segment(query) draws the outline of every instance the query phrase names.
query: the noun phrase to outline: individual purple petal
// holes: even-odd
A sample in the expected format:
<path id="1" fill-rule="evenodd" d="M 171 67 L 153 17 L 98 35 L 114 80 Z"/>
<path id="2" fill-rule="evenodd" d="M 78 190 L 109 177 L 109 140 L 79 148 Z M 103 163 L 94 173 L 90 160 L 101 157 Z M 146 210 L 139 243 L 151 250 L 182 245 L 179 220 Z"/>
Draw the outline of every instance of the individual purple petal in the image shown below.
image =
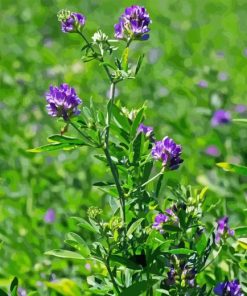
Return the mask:
<path id="1" fill-rule="evenodd" d="M 211 124 L 214 128 L 216 126 L 230 123 L 231 119 L 231 115 L 230 112 L 222 109 L 217 110 L 214 114 L 211 120 Z"/>
<path id="2" fill-rule="evenodd" d="M 55 221 L 56 217 L 55 210 L 50 208 L 50 210 L 49 208 L 45 214 L 44 219 L 44 221 L 47 223 L 53 223 Z"/>
<path id="3" fill-rule="evenodd" d="M 46 93 L 46 100 L 48 104 L 46 105 L 48 112 L 48 114 L 52 116 L 53 117 L 63 117 L 65 121 L 67 120 L 74 115 L 77 115 L 81 112 L 77 108 L 82 102 L 80 98 L 77 95 L 74 89 L 69 86 L 70 85 L 63 83 L 65 84 L 62 84 L 58 87 L 54 86 L 50 86 L 50 91 Z"/>
<path id="4" fill-rule="evenodd" d="M 133 39 L 140 40 L 145 40 L 149 39 L 149 35 L 148 32 L 150 31 L 149 27 L 148 27 L 151 22 L 150 17 L 148 13 L 145 8 L 137 5 L 133 5 L 133 6 L 126 8 L 124 13 L 121 16 L 118 23 L 114 25 L 115 34 L 115 38 L 120 39 L 129 40 Z"/>

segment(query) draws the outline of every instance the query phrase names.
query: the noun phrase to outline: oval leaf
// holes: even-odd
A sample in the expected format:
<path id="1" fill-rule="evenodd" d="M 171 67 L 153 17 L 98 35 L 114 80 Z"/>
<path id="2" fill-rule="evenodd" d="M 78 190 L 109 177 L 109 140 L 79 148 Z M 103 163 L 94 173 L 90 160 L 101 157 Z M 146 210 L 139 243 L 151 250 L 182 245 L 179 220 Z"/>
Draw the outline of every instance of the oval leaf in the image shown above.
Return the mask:
<path id="1" fill-rule="evenodd" d="M 75 252 L 64 250 L 58 249 L 54 249 L 56 250 L 52 250 L 45 252 L 45 255 L 49 255 L 61 258 L 72 259 L 82 260 L 85 258 L 82 255 Z"/>

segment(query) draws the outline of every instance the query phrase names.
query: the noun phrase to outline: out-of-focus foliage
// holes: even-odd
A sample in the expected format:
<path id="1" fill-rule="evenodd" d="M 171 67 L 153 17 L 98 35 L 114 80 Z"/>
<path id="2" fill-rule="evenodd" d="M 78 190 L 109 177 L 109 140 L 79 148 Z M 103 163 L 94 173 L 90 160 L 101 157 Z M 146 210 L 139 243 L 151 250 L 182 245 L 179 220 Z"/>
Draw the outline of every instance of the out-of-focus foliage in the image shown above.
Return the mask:
<path id="1" fill-rule="evenodd" d="M 106 272 L 98 262 L 89 265 L 58 259 L 54 260 L 44 254 L 47 250 L 65 248 L 62 243 L 68 231 L 78 232 L 75 221 L 68 217 L 75 216 L 85 217 L 88 206 L 95 205 L 102 207 L 106 216 L 109 208 L 107 197 L 91 184 L 106 179 L 106 170 L 94 157 L 94 152 L 87 148 L 71 151 L 30 154 L 27 149 L 45 144 L 47 135 L 59 132 L 63 125 L 49 118 L 46 113 L 44 95 L 50 84 L 57 85 L 64 81 L 74 86 L 86 105 L 91 96 L 99 107 L 106 104 L 108 90 L 96 63 L 82 64 L 80 51 L 81 41 L 75 34 L 62 34 L 56 16 L 58 10 L 65 8 L 83 13 L 88 18 L 84 31 L 90 37 L 99 27 L 112 38 L 114 24 L 126 6 L 131 5 L 132 1 L 95 0 L 89 1 L 35 1 L 25 0 L 16 2 L 3 0 L 1 4 L 1 62 L 0 141 L 0 242 L 0 287 L 8 287 L 12 277 L 17 276 L 20 280 L 20 285 L 29 291 L 38 290 L 41 295 L 53 295 L 60 283 L 65 291 L 71 284 L 75 290 L 87 283 L 80 280 L 78 276 Z M 230 111 L 233 118 L 246 118 L 246 114 L 240 114 L 235 111 L 236 104 L 247 104 L 246 80 L 247 74 L 247 19 L 245 14 L 247 4 L 244 0 L 230 1 L 214 0 L 196 1 L 144 1 L 135 2 L 146 6 L 152 18 L 150 41 L 132 44 L 146 54 L 142 66 L 142 75 L 119 86 L 117 90 L 118 99 L 129 108 L 141 107 L 145 100 L 148 107 L 147 124 L 155 126 L 157 137 L 170 136 L 183 145 L 185 162 L 178 172 L 166 174 L 167 186 L 179 183 L 209 187 L 204 208 L 207 212 L 206 223 L 228 214 L 231 228 L 236 228 L 236 236 L 241 239 L 247 236 L 246 228 L 237 228 L 247 223 L 246 207 L 246 177 L 226 172 L 215 166 L 219 162 L 246 165 L 247 152 L 246 147 L 247 136 L 245 124 L 237 122 L 212 128 L 210 122 L 215 110 L 222 108 Z M 226 263 L 231 255 L 222 252 L 209 272 L 207 281 L 222 280 L 232 272 Z M 43 216 L 50 207 L 57 213 L 54 223 L 46 223 Z M 211 145 L 216 145 L 221 153 L 216 157 L 207 155 L 204 150 Z M 246 272 L 246 258 L 234 258 L 242 270 Z M 81 229 L 84 238 L 90 240 L 90 234 Z M 49 283 L 55 278 L 61 280 L 55 285 Z M 66 281 L 66 277 L 73 278 L 73 283 Z"/>

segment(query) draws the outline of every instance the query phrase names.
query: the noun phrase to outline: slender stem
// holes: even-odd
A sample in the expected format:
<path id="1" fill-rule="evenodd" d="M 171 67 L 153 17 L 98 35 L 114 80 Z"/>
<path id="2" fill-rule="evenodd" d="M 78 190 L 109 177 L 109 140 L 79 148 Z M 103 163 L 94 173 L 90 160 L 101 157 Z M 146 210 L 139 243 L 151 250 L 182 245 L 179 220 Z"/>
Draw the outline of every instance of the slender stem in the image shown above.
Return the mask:
<path id="1" fill-rule="evenodd" d="M 90 138 L 85 135 L 73 122 L 69 120 L 69 124 L 73 126 L 77 131 L 84 139 L 85 141 L 86 139 L 87 145 L 88 143 L 91 147 L 92 146 L 92 142 L 91 142 Z"/>
<path id="2" fill-rule="evenodd" d="M 110 93 L 110 97 L 107 108 L 107 116 L 106 121 L 107 127 L 106 125 L 105 140 L 104 151 L 114 179 L 118 193 L 120 201 L 122 213 L 122 217 L 124 224 L 125 222 L 125 199 L 124 194 L 119 181 L 119 176 L 118 171 L 116 166 L 112 161 L 111 156 L 109 150 L 109 137 L 111 118 L 112 114 L 112 110 L 115 94 L 115 83 L 111 83 Z"/>
<path id="3" fill-rule="evenodd" d="M 160 176 L 162 176 L 164 173 L 163 168 L 160 172 L 150 179 L 141 185 L 141 187 L 144 187 L 148 184 L 153 181 Z"/>
<path id="4" fill-rule="evenodd" d="M 222 249 L 222 247 L 220 247 L 216 255 L 217 256 L 213 256 L 215 257 L 198 272 L 201 273 L 203 271 L 217 259 L 219 254 L 220 254 L 220 253 Z"/>
<path id="5" fill-rule="evenodd" d="M 78 33 L 83 39 L 93 52 L 95 52 L 94 48 L 92 46 L 85 36 L 79 31 L 77 31 Z"/>
<path id="6" fill-rule="evenodd" d="M 106 267 L 112 281 L 112 283 L 118 295 L 120 294 L 120 291 L 116 282 L 113 274 L 112 273 L 109 263 L 109 259 L 107 259 L 107 261 L 105 263 Z"/>

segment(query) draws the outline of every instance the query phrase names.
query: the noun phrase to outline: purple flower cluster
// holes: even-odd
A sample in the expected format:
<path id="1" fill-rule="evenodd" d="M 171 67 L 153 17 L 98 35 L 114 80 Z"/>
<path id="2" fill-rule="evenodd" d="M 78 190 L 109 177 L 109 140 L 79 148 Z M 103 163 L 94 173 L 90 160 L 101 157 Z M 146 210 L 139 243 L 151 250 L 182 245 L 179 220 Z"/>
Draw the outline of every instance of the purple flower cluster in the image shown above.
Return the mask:
<path id="1" fill-rule="evenodd" d="M 86 19 L 85 20 L 85 16 L 79 13 L 76 13 L 65 10 L 63 10 L 58 13 L 58 19 L 61 23 L 61 28 L 62 32 L 67 33 L 71 33 L 78 32 L 84 27 Z"/>
<path id="2" fill-rule="evenodd" d="M 241 292 L 241 287 L 238 280 L 234 280 L 232 281 L 228 281 L 217 284 L 217 285 L 214 289 L 214 293 L 219 296 L 241 296 L 245 295 Z"/>
<path id="3" fill-rule="evenodd" d="M 152 153 L 152 157 L 156 160 L 161 160 L 163 164 L 163 166 L 171 170 L 174 170 L 178 168 L 183 161 L 180 157 L 181 153 L 182 153 L 182 149 L 181 145 L 177 145 L 174 141 L 174 140 L 166 136 L 163 140 L 155 142 L 151 153 Z"/>
<path id="4" fill-rule="evenodd" d="M 141 123 L 138 128 L 137 131 L 139 133 L 143 133 L 145 136 L 150 137 L 152 135 L 153 131 L 153 127 L 147 126 L 146 126 L 142 123 Z"/>
<path id="5" fill-rule="evenodd" d="M 67 84 L 63 83 L 58 87 L 54 86 L 50 86 L 50 90 L 46 95 L 46 99 L 48 104 L 46 105 L 48 112 L 48 114 L 52 116 L 53 117 L 62 117 L 65 119 L 63 120 L 68 120 L 71 116 L 76 115 L 77 115 L 81 112 L 77 109 L 78 105 L 82 103 L 81 99 L 78 97 L 74 89 Z"/>
<path id="6" fill-rule="evenodd" d="M 159 230 L 160 233 L 164 233 L 164 230 L 162 228 L 164 223 L 171 221 L 176 223 L 178 222 L 178 218 L 170 208 L 168 209 L 165 210 L 165 211 L 167 215 L 160 213 L 155 216 L 154 222 L 152 228 Z"/>
<path id="7" fill-rule="evenodd" d="M 229 235 L 229 236 L 233 236 L 234 234 L 234 230 L 230 229 L 229 225 L 228 224 L 228 217 L 225 216 L 217 221 L 217 228 L 216 232 L 215 243 L 219 243 L 222 236 Z"/>
<path id="8" fill-rule="evenodd" d="M 151 22 L 150 17 L 147 11 L 144 7 L 133 5 L 133 6 L 126 8 L 124 13 L 121 16 L 118 23 L 114 25 L 115 33 L 115 38 L 119 39 L 130 40 L 134 39 L 141 40 L 145 40 L 149 39 L 149 35 L 148 32 L 150 31 L 149 27 L 148 27 Z"/>
<path id="9" fill-rule="evenodd" d="M 213 127 L 224 124 L 226 124 L 230 123 L 231 119 L 231 115 L 230 112 L 223 109 L 220 109 L 218 110 L 214 113 L 212 118 L 211 123 Z"/>

